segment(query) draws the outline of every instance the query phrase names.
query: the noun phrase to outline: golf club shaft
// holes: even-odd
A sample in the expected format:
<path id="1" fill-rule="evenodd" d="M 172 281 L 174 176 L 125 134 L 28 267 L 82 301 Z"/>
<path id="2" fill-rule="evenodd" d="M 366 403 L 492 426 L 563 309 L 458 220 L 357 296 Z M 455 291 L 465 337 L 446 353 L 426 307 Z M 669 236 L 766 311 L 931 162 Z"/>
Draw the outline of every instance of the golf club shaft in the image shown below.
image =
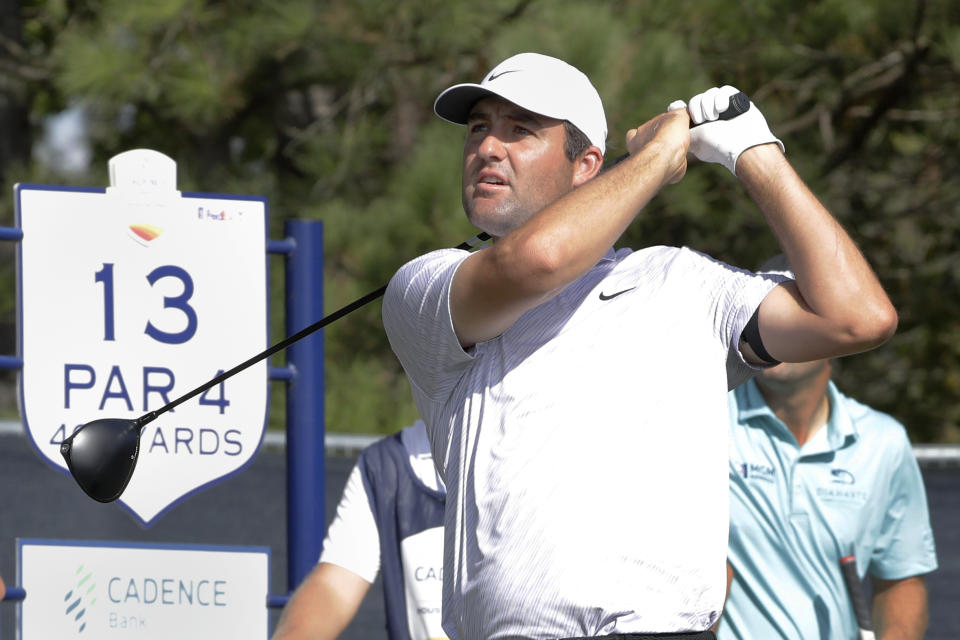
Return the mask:
<path id="1" fill-rule="evenodd" d="M 153 420 L 171 409 L 217 385 L 236 374 L 280 351 L 337 320 L 379 298 L 385 293 L 386 284 L 288 337 L 258 354 L 217 376 L 207 382 L 156 410 L 148 412 L 136 420 L 136 425 L 140 429 Z M 455 248 L 465 250 L 477 247 L 490 238 L 489 234 L 482 232 L 460 244 Z"/>

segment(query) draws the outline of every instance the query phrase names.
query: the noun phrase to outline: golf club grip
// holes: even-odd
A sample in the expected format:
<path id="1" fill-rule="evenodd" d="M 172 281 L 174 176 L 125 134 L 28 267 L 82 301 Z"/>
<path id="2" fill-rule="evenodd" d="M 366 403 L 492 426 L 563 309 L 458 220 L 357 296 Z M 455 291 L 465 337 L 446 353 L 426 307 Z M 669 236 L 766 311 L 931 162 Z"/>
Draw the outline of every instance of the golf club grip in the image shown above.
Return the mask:
<path id="1" fill-rule="evenodd" d="M 728 108 L 721 112 L 718 116 L 717 120 L 730 120 L 744 113 L 750 109 L 751 101 L 744 91 L 740 91 L 731 96 Z M 630 153 L 625 153 L 614 160 L 609 166 L 614 166 L 628 157 Z M 704 124 L 716 121 L 705 121 L 699 124 L 690 123 L 691 129 Z"/>
<path id="2" fill-rule="evenodd" d="M 171 409 L 219 384 L 225 380 L 326 326 L 373 301 L 384 295 L 387 287 L 384 285 L 319 320 L 251 358 L 212 379 L 155 411 L 148 412 L 137 420 L 137 426 L 141 428 L 162 414 Z M 476 248 L 492 237 L 484 231 L 458 245 L 456 249 L 467 250 Z"/>
<path id="3" fill-rule="evenodd" d="M 859 630 L 859 640 L 874 640 L 875 636 L 873 632 L 870 613 L 857 571 L 855 556 L 851 555 L 840 559 L 841 570 L 847 590 L 852 602 Z"/>

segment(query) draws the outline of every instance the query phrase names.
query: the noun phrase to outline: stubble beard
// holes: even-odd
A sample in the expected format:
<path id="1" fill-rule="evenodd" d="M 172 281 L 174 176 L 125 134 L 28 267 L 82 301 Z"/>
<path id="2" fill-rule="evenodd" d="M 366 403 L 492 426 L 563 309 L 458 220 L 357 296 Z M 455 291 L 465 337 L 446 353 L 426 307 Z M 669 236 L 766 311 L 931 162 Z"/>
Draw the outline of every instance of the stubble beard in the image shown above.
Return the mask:
<path id="1" fill-rule="evenodd" d="M 503 237 L 522 225 L 534 215 L 512 198 L 501 200 L 494 204 L 486 202 L 479 207 L 472 197 L 465 193 L 462 199 L 462 203 L 468 219 L 475 227 L 495 237 Z"/>

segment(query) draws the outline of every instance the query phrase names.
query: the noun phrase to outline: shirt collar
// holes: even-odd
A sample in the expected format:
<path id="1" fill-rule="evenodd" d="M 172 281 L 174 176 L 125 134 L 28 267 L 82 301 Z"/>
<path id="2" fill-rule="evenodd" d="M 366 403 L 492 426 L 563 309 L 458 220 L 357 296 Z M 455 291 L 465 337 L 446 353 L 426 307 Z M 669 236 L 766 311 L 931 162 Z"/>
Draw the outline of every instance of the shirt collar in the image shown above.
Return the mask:
<path id="1" fill-rule="evenodd" d="M 787 434 L 791 433 L 786 426 L 773 412 L 766 403 L 754 379 L 750 380 L 736 389 L 736 393 L 738 416 L 738 422 L 744 424 L 753 419 L 764 416 L 767 420 L 762 424 L 766 427 L 772 424 Z M 843 398 L 832 381 L 828 381 L 827 393 L 831 408 L 830 417 L 826 426 L 827 432 L 827 442 L 831 451 L 836 451 L 847 445 L 850 438 L 855 440 L 858 436 L 856 428 L 848 413 L 842 409 Z M 819 453 L 814 451 L 805 451 L 804 454 L 811 453 Z"/>
<path id="2" fill-rule="evenodd" d="M 828 381 L 828 396 L 831 408 L 830 417 L 828 424 L 828 440 L 832 450 L 838 450 L 847 444 L 848 438 L 857 439 L 858 435 L 855 425 L 851 419 L 848 412 L 844 410 L 843 398 L 833 382 Z"/>

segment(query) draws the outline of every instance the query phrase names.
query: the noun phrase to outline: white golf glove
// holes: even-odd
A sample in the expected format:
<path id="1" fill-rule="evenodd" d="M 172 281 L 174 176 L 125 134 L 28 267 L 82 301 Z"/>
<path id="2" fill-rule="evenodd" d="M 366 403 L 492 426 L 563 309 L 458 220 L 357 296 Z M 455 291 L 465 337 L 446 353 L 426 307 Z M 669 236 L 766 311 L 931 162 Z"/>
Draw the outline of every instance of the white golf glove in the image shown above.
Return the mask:
<path id="1" fill-rule="evenodd" d="M 690 149 L 700 161 L 722 164 L 734 175 L 738 158 L 747 148 L 768 143 L 777 143 L 784 152 L 784 145 L 771 132 L 764 117 L 752 102 L 750 108 L 744 113 L 729 120 L 718 120 L 719 114 L 729 107 L 730 97 L 739 92 L 737 88 L 727 85 L 719 88 L 715 87 L 693 97 L 688 105 L 681 100 L 675 101 L 668 106 L 668 111 L 686 107 L 691 120 L 691 125 L 703 125 L 692 128 L 690 132 Z"/>

